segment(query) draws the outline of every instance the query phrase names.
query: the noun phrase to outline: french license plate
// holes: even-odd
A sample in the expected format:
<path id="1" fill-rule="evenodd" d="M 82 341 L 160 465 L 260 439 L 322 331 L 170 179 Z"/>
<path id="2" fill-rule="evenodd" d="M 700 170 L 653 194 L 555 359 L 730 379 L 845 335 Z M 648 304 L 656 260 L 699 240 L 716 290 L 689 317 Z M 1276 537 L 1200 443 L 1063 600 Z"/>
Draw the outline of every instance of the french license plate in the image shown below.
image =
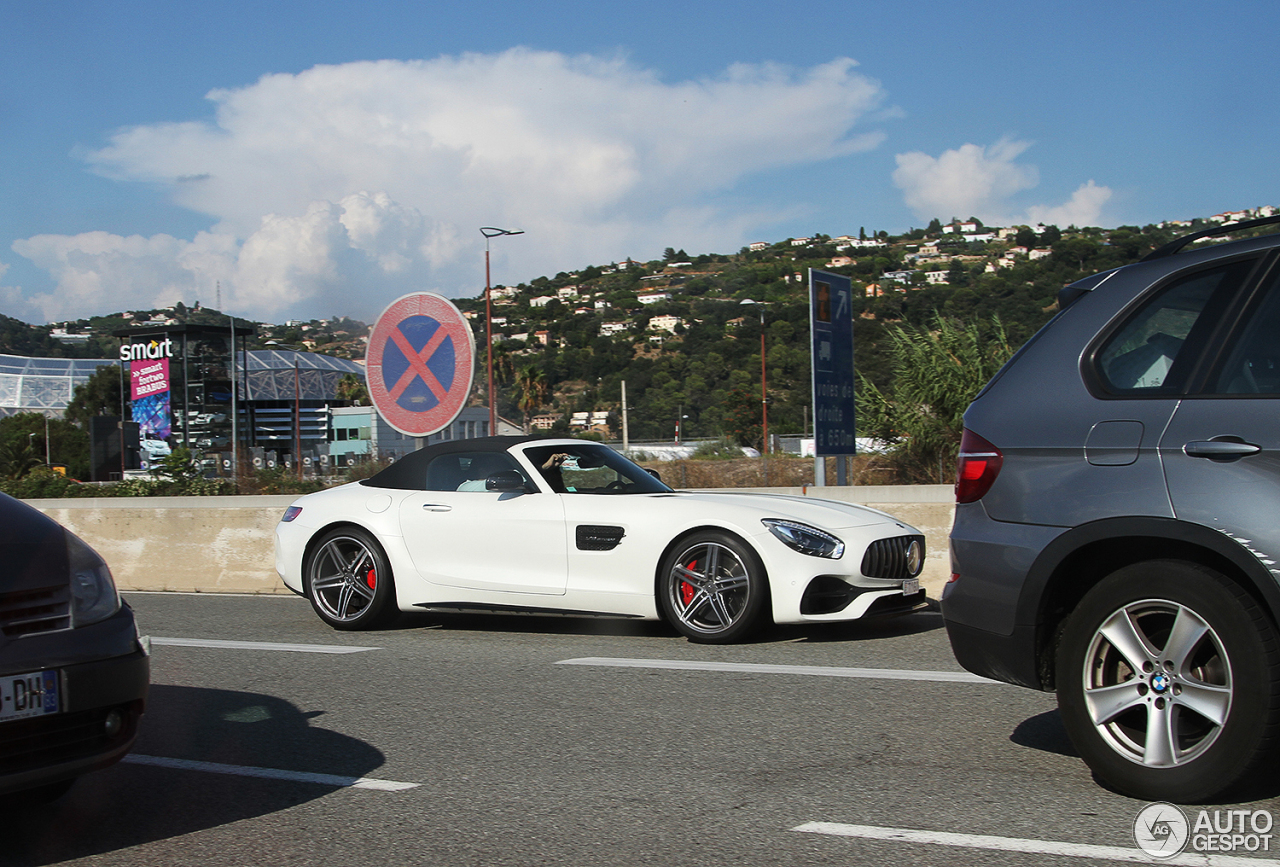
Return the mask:
<path id="1" fill-rule="evenodd" d="M 908 595 L 912 595 L 918 592 L 920 588 L 919 579 L 917 578 L 913 578 L 904 580 L 902 587 L 902 592 L 904 596 Z"/>
<path id="2" fill-rule="evenodd" d="M 33 717 L 56 713 L 60 710 L 59 679 L 57 670 L 52 670 L 0 677 L 0 721 Z"/>

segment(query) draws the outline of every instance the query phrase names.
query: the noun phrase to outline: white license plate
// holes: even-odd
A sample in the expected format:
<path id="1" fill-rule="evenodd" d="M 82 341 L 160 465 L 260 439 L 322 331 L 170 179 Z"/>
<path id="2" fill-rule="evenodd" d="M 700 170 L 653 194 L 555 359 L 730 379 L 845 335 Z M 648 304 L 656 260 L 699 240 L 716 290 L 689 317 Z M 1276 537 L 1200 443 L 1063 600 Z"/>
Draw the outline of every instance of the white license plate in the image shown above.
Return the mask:
<path id="1" fill-rule="evenodd" d="M 918 592 L 920 588 L 919 579 L 917 578 L 910 579 L 906 579 L 903 583 L 902 588 L 903 595 L 912 595 Z"/>
<path id="2" fill-rule="evenodd" d="M 56 713 L 60 710 L 59 679 L 57 670 L 52 670 L 0 677 L 0 721 L 33 717 Z"/>

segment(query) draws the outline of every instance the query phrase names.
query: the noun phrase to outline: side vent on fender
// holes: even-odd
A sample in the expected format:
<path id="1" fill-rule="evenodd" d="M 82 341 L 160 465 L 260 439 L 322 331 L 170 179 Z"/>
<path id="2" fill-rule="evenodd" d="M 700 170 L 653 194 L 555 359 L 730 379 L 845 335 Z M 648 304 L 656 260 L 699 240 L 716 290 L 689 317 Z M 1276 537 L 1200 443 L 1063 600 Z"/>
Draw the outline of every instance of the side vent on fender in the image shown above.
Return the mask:
<path id="1" fill-rule="evenodd" d="M 590 525 L 578 525 L 576 529 L 576 546 L 579 550 L 590 551 L 606 551 L 615 549 L 625 535 L 623 528 L 614 526 Z"/>

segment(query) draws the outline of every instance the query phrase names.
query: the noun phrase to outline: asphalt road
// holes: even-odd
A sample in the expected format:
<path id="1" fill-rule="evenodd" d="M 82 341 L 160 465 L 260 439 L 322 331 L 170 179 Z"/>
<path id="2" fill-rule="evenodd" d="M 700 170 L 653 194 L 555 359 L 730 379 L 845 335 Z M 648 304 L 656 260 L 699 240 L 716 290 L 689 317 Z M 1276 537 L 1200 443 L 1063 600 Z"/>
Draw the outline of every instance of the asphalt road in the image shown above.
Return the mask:
<path id="1" fill-rule="evenodd" d="M 597 620 L 414 615 L 386 632 L 340 634 L 323 625 L 300 598 L 129 593 L 144 631 L 154 637 L 152 694 L 142 733 L 130 761 L 86 777 L 55 805 L 11 811 L 0 838 L 2 864 L 183 865 L 769 865 L 944 864 L 1078 865 L 1138 854 L 1131 833 L 1143 803 L 1108 792 L 1092 779 L 1063 734 L 1052 696 L 958 675 L 939 615 L 928 611 L 893 620 L 832 627 L 776 629 L 756 643 L 722 648 L 690 644 L 659 625 Z M 1243 806 L 1280 816 L 1280 798 Z"/>

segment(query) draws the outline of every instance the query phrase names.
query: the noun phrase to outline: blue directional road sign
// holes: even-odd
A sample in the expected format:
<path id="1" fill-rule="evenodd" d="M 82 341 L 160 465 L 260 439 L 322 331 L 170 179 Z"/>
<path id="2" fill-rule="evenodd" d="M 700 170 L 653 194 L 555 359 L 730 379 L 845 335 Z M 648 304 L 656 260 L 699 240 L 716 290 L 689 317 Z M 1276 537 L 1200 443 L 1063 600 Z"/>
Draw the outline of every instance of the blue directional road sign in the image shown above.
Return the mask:
<path id="1" fill-rule="evenodd" d="M 854 347 L 852 321 L 852 283 L 848 277 L 809 269 L 811 340 L 811 361 L 814 413 L 815 453 L 818 457 L 856 454 Z"/>

